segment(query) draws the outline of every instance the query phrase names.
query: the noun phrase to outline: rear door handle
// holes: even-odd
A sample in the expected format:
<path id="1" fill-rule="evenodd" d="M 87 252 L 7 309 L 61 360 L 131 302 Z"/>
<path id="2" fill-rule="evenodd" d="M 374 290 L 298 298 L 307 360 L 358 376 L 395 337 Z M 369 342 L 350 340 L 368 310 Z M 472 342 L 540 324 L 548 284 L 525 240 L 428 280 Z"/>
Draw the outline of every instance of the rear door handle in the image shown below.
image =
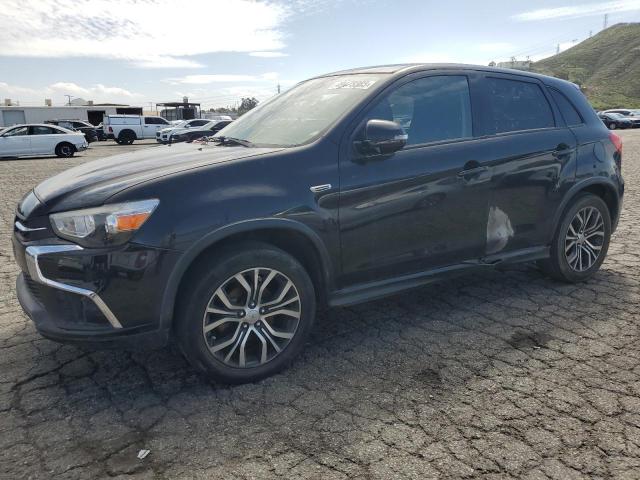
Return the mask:
<path id="1" fill-rule="evenodd" d="M 458 173 L 458 177 L 465 177 L 473 175 L 476 175 L 489 171 L 489 167 L 485 166 L 481 166 L 473 168 L 464 170 L 463 170 Z"/>
<path id="2" fill-rule="evenodd" d="M 559 148 L 552 151 L 552 156 L 556 158 L 564 156 L 569 155 L 575 151 L 575 149 L 573 148 Z"/>

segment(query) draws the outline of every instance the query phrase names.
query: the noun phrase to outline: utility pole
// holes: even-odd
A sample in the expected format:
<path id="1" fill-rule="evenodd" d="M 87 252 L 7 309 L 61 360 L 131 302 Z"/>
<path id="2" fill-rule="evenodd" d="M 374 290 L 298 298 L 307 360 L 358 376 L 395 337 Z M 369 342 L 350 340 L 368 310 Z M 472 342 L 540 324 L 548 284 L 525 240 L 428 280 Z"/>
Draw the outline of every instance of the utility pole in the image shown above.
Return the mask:
<path id="1" fill-rule="evenodd" d="M 556 49 L 556 54 L 559 54 L 560 52 L 560 45 L 558 42 Z"/>
<path id="2" fill-rule="evenodd" d="M 71 106 L 71 99 L 74 98 L 72 95 L 63 95 L 68 98 L 68 100 L 67 105 Z"/>
<path id="3" fill-rule="evenodd" d="M 603 30 L 607 28 L 608 26 L 608 14 L 604 14 L 603 29 Z"/>
<path id="4" fill-rule="evenodd" d="M 278 82 L 277 89 L 277 93 L 280 94 L 281 90 L 280 85 Z"/>
<path id="5" fill-rule="evenodd" d="M 593 37 L 592 36 L 593 31 L 591 29 L 589 32 L 589 38 Z"/>

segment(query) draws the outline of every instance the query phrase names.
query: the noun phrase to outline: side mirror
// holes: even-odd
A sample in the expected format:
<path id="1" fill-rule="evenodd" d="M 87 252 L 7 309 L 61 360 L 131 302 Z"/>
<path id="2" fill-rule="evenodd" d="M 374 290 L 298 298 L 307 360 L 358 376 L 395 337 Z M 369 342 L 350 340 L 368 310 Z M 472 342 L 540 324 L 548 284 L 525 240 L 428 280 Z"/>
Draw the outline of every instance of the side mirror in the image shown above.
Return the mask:
<path id="1" fill-rule="evenodd" d="M 367 155 L 391 154 L 405 147 L 408 137 L 402 126 L 395 122 L 386 120 L 372 119 L 367 122 L 364 135 L 365 139 L 355 143 L 360 153 Z"/>

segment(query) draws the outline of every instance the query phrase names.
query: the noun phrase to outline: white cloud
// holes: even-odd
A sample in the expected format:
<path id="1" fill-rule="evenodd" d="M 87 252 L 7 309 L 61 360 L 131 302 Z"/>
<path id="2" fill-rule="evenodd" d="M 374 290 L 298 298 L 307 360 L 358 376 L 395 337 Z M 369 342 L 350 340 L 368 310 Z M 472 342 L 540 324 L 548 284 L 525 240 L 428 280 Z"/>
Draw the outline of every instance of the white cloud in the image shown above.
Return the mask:
<path id="1" fill-rule="evenodd" d="M 289 7 L 266 0 L 192 0 L 187 3 L 179 0 L 97 0 L 88 1 L 67 0 L 2 0 L 2 14 L 0 18 L 0 56 L 43 57 L 92 57 L 124 60 L 142 68 L 195 68 L 203 66 L 191 56 L 219 52 L 276 52 L 284 47 L 281 27 L 288 15 Z M 186 8 L 190 13 L 185 17 Z M 211 32 L 215 28 L 215 37 Z"/>
<path id="2" fill-rule="evenodd" d="M 181 77 L 164 79 L 165 82 L 176 85 L 181 84 L 188 84 L 199 85 L 218 83 L 256 82 L 277 80 L 278 74 L 274 72 L 270 72 L 260 75 L 227 74 L 212 74 L 188 75 Z"/>
<path id="3" fill-rule="evenodd" d="M 127 103 L 131 101 L 139 100 L 141 95 L 120 87 L 110 86 L 106 86 L 102 84 L 97 84 L 90 86 L 81 86 L 72 82 L 57 82 L 41 88 L 32 88 L 9 84 L 4 82 L 0 82 L 0 96 L 30 103 L 40 104 L 46 98 L 53 98 L 55 102 L 61 104 L 66 95 L 70 95 L 74 97 L 81 97 L 87 100 L 93 100 L 96 102 L 123 102 Z"/>
<path id="4" fill-rule="evenodd" d="M 607 13 L 613 13 L 640 10 L 640 0 L 624 0 L 620 1 L 612 1 L 596 3 L 587 3 L 576 5 L 562 7 L 538 9 L 525 12 L 513 16 L 512 18 L 519 21 L 532 21 L 554 19 L 583 17 L 586 16 L 601 15 Z"/>
<path id="5" fill-rule="evenodd" d="M 289 56 L 289 55 L 283 52 L 271 51 L 257 51 L 255 52 L 250 52 L 249 55 L 254 57 L 271 58 L 276 58 L 285 57 Z"/>
<path id="6" fill-rule="evenodd" d="M 151 69 L 156 68 L 177 68 L 181 69 L 190 68 L 201 68 L 205 66 L 201 63 L 185 58 L 180 58 L 165 56 L 159 56 L 155 57 L 151 56 L 140 60 L 133 59 L 129 60 L 136 66 L 143 68 L 147 68 Z"/>

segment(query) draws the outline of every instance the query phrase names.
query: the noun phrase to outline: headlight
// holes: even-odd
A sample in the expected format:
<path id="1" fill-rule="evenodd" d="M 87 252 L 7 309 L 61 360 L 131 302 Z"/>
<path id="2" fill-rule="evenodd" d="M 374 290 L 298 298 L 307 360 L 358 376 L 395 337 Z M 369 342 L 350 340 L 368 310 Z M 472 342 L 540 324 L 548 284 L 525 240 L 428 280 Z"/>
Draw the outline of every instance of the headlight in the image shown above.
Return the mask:
<path id="1" fill-rule="evenodd" d="M 122 244 L 129 240 L 151 215 L 160 201 L 156 199 L 139 201 L 108 205 L 95 208 L 58 213 L 50 215 L 50 221 L 55 232 L 58 236 L 75 242 L 83 246 L 92 247 L 97 247 Z"/>

